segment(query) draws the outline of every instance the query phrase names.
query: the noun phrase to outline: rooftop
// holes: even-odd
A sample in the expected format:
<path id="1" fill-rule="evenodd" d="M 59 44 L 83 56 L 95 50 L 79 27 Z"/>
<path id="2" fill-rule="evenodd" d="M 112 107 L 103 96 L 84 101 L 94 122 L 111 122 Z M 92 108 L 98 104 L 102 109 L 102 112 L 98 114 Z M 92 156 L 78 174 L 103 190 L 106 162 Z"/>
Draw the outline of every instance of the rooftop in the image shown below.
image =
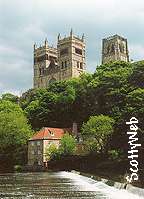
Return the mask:
<path id="1" fill-rule="evenodd" d="M 64 128 L 65 129 L 61 128 L 55 128 L 45 127 L 43 128 L 38 132 L 33 135 L 32 138 L 28 139 L 31 141 L 32 140 L 43 140 L 47 139 L 45 140 L 50 139 L 50 140 L 53 139 L 57 139 L 55 140 L 59 139 L 58 140 L 62 138 L 65 132 L 69 132 L 72 130 L 68 129 Z"/>
<path id="2" fill-rule="evenodd" d="M 116 34 L 114 35 L 106 38 L 103 40 L 111 40 L 117 38 L 124 40 L 125 40 L 125 38 Z"/>

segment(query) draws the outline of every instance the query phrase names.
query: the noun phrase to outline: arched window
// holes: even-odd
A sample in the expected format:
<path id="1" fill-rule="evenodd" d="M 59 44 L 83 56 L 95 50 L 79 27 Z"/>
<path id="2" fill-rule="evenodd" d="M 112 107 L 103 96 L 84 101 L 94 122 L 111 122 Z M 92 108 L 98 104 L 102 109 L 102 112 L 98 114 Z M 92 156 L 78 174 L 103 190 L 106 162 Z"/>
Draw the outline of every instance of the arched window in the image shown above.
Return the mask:
<path id="1" fill-rule="evenodd" d="M 79 68 L 79 62 L 77 60 L 77 68 Z"/>
<path id="2" fill-rule="evenodd" d="M 80 65 L 80 69 L 83 69 L 83 63 L 81 61 Z"/>
<path id="3" fill-rule="evenodd" d="M 39 74 L 42 75 L 42 70 L 43 69 L 39 68 Z"/>
<path id="4" fill-rule="evenodd" d="M 111 46 L 111 53 L 115 52 L 115 47 L 113 43 Z"/>
<path id="5" fill-rule="evenodd" d="M 64 66 L 64 63 L 62 61 L 61 63 L 61 67 L 63 70 Z"/>
<path id="6" fill-rule="evenodd" d="M 121 53 L 124 53 L 124 45 L 123 44 L 119 44 L 119 48 Z"/>

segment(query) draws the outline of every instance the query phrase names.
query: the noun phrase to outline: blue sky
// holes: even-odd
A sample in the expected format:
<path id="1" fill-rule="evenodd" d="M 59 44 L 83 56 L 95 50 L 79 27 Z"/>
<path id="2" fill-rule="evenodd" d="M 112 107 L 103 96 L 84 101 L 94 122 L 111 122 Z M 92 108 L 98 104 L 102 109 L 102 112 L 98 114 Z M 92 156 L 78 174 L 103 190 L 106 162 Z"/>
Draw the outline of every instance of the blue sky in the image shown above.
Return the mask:
<path id="1" fill-rule="evenodd" d="M 64 36 L 69 34 L 71 27 L 72 27 L 75 34 L 81 36 L 84 32 L 86 39 L 87 61 L 87 72 L 94 72 L 96 68 L 101 62 L 101 44 L 102 38 L 110 36 L 114 34 L 118 34 L 128 39 L 130 58 L 134 60 L 139 60 L 144 59 L 144 0 L 0 0 L 0 94 L 7 92 L 11 92 L 19 95 L 23 92 L 32 87 L 33 63 L 33 43 L 35 42 L 39 45 L 43 43 L 47 36 L 50 45 L 56 46 L 58 33 Z"/>

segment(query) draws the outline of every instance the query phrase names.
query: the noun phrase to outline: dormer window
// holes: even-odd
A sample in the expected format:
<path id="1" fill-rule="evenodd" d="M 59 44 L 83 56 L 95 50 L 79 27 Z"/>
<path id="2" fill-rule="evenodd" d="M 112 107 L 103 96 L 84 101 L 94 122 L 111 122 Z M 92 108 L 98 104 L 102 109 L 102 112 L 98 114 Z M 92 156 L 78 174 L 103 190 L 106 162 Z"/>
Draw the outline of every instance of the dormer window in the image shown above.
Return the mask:
<path id="1" fill-rule="evenodd" d="M 51 131 L 49 131 L 51 136 L 54 136 L 54 133 Z"/>
<path id="2" fill-rule="evenodd" d="M 54 134 L 55 133 L 51 132 L 51 136 L 54 136 Z"/>

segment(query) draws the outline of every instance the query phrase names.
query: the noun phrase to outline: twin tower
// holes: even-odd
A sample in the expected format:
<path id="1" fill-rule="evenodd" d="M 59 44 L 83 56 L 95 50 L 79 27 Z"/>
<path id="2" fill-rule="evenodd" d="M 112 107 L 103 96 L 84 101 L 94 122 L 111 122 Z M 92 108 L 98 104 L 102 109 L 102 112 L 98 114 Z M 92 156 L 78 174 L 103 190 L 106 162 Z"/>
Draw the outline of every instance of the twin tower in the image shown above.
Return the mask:
<path id="1" fill-rule="evenodd" d="M 55 81 L 60 81 L 69 79 L 74 77 L 78 77 L 81 73 L 85 72 L 86 68 L 85 49 L 85 39 L 83 34 L 81 38 L 74 35 L 73 34 L 72 29 L 68 37 L 62 38 L 61 37 L 59 33 L 57 40 L 57 48 L 51 47 L 48 45 L 48 41 L 46 39 L 43 46 L 37 47 L 35 43 L 34 48 L 34 80 L 33 78 L 34 84 L 34 88 L 45 88 L 50 84 Z M 125 39 L 117 35 L 113 36 L 105 39 L 103 39 L 102 50 L 102 62 L 103 64 L 108 62 L 115 61 L 124 61 L 128 62 L 129 60 L 129 55 L 128 50 L 127 39 Z"/>

